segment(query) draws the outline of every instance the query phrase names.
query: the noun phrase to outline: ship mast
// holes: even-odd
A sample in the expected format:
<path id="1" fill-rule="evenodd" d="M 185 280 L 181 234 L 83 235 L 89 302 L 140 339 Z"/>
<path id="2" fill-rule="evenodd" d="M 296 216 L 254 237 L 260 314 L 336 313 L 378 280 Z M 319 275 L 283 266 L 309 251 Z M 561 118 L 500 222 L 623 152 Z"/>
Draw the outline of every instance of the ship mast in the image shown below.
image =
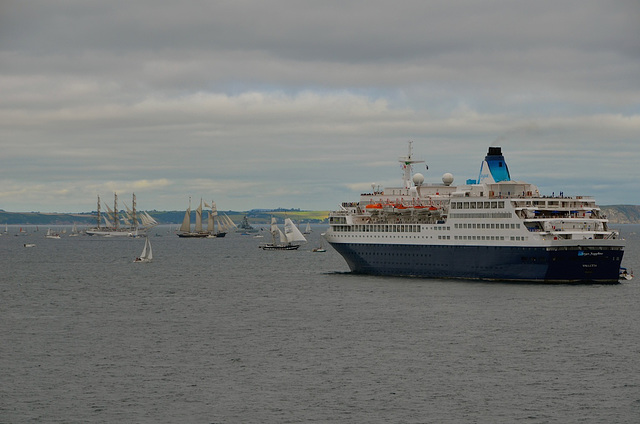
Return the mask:
<path id="1" fill-rule="evenodd" d="M 402 164 L 403 170 L 404 171 L 403 176 L 403 184 L 404 188 L 411 188 L 412 170 L 412 165 L 418 163 L 425 163 L 421 160 L 413 160 L 412 151 L 412 145 L 413 141 L 408 141 L 408 155 L 404 157 L 399 157 L 398 161 Z"/>
<path id="2" fill-rule="evenodd" d="M 117 193 L 114 193 L 114 205 L 113 216 L 115 229 L 118 230 L 119 226 L 118 212 L 117 203 Z"/>
<path id="3" fill-rule="evenodd" d="M 132 223 L 134 231 L 138 228 L 138 225 L 136 213 L 136 198 L 135 193 L 133 193 L 132 198 Z"/>
<path id="4" fill-rule="evenodd" d="M 100 229 L 101 227 L 100 221 L 101 221 L 100 201 L 100 198 L 98 194 L 97 207 L 97 228 Z"/>

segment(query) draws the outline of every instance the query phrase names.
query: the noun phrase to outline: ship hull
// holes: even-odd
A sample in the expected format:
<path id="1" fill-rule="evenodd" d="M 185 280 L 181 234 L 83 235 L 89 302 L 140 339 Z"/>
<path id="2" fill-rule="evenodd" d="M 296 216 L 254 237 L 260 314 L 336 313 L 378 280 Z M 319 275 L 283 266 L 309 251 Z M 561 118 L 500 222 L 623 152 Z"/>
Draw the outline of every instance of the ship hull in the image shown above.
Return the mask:
<path id="1" fill-rule="evenodd" d="M 606 247 L 574 247 L 559 249 L 540 247 L 435 245 L 340 243 L 331 243 L 332 247 L 343 256 L 352 272 L 362 274 L 454 279 L 469 279 L 552 283 L 599 283 L 614 284 L 619 282 L 619 271 L 623 253 L 621 249 Z"/>

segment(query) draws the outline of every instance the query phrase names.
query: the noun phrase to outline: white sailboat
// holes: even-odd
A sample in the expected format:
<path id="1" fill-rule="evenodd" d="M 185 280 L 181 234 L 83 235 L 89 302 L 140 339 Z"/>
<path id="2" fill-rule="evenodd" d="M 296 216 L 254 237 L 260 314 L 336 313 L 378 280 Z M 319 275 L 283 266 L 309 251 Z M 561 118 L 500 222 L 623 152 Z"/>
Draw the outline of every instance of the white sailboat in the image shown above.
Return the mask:
<path id="1" fill-rule="evenodd" d="M 69 237 L 75 237 L 80 235 L 80 232 L 79 232 L 76 224 L 74 222 L 70 235 L 69 233 Z"/>
<path id="2" fill-rule="evenodd" d="M 52 239 L 60 239 L 60 235 L 58 233 L 52 232 L 50 228 L 49 228 L 46 233 L 45 238 Z"/>
<path id="3" fill-rule="evenodd" d="M 278 228 L 276 218 L 272 216 L 271 224 L 272 243 L 263 244 L 258 246 L 264 250 L 297 250 L 300 246 L 300 244 L 293 244 L 297 242 L 306 242 L 306 239 L 290 218 L 286 218 L 284 222 L 284 233 Z M 278 237 L 281 243 L 275 242 Z"/>
<path id="4" fill-rule="evenodd" d="M 303 233 L 304 234 L 311 234 L 312 230 L 311 229 L 310 222 L 307 222 L 306 227 Z"/>
<path id="5" fill-rule="evenodd" d="M 148 237 L 145 237 L 145 244 L 143 249 L 141 255 L 134 260 L 134 262 L 146 263 L 151 262 L 153 258 L 152 249 L 150 241 Z"/>

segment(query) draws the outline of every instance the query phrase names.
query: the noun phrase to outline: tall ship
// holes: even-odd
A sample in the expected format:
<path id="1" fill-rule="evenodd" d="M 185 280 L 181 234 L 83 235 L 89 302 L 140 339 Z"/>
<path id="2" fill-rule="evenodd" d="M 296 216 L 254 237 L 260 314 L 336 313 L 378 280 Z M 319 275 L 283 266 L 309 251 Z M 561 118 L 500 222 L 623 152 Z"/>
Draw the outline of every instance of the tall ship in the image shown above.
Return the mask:
<path id="1" fill-rule="evenodd" d="M 126 211 L 119 211 L 118 206 L 118 198 L 117 193 L 114 193 L 114 205 L 112 210 L 107 203 L 103 203 L 107 210 L 107 213 L 102 212 L 100 196 L 98 196 L 97 207 L 96 226 L 86 230 L 86 235 L 93 235 L 109 237 L 135 237 L 142 234 L 159 223 L 145 211 L 137 211 L 136 206 L 136 195 L 132 194 L 132 208 L 125 204 Z"/>
<path id="2" fill-rule="evenodd" d="M 618 231 L 609 228 L 608 222 L 593 198 L 588 196 L 542 195 L 535 184 L 512 180 L 501 147 L 490 147 L 481 165 L 478 178 L 455 186 L 453 174 L 444 173 L 441 183 L 426 184 L 422 173 L 413 173 L 413 165 L 424 162 L 413 158 L 411 141 L 407 155 L 399 158 L 403 171 L 403 186 L 381 189 L 373 187 L 372 192 L 361 194 L 359 201 L 341 203 L 340 209 L 329 213 L 330 227 L 324 235 L 327 242 L 344 258 L 352 272 L 379 275 L 410 276 L 433 278 L 491 280 L 552 283 L 618 283 L 625 243 Z"/>
<path id="3" fill-rule="evenodd" d="M 228 225 L 226 221 L 231 221 L 226 215 L 220 216 L 218 215 L 216 203 L 213 200 L 210 205 L 205 202 L 205 206 L 211 208 L 207 220 L 207 228 L 203 228 L 203 202 L 201 198 L 199 205 L 195 211 L 195 228 L 191 227 L 191 198 L 188 207 L 185 213 L 184 218 L 177 235 L 182 238 L 220 238 L 225 236 L 228 230 Z"/>

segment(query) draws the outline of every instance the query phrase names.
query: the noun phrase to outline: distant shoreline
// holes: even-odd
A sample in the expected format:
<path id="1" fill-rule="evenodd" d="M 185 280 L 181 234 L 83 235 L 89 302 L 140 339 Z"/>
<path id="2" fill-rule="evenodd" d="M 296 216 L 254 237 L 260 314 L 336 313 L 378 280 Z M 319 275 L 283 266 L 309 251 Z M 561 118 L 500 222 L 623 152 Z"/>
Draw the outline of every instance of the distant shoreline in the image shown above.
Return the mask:
<path id="1" fill-rule="evenodd" d="M 0 225 L 71 225 L 75 224 L 84 226 L 96 224 L 96 212 L 65 213 L 45 212 L 14 212 L 0 211 Z M 247 211 L 218 211 L 219 214 L 225 214 L 235 222 L 240 222 L 246 216 L 251 224 L 268 224 L 272 216 L 279 217 L 288 217 L 295 221 L 300 222 L 320 223 L 327 222 L 329 211 L 305 211 L 297 209 L 287 210 L 283 209 L 267 210 L 262 209 Z M 154 211 L 145 211 L 161 224 L 178 224 L 182 222 L 185 211 Z M 192 219 L 195 219 L 195 212 L 192 212 Z"/>
<path id="2" fill-rule="evenodd" d="M 0 224 L 17 225 L 96 225 L 96 212 L 66 213 L 22 212 L 8 212 L 0 210 Z M 280 217 L 289 217 L 297 222 L 326 223 L 330 211 L 308 211 L 296 209 L 278 209 L 272 210 L 256 209 L 248 211 L 218 211 L 227 215 L 235 222 L 240 222 L 246 214 L 250 224 L 269 224 L 271 216 Z M 640 205 L 608 205 L 600 207 L 603 214 L 607 216 L 612 224 L 640 224 Z M 185 211 L 146 211 L 161 224 L 178 224 L 182 222 Z"/>

